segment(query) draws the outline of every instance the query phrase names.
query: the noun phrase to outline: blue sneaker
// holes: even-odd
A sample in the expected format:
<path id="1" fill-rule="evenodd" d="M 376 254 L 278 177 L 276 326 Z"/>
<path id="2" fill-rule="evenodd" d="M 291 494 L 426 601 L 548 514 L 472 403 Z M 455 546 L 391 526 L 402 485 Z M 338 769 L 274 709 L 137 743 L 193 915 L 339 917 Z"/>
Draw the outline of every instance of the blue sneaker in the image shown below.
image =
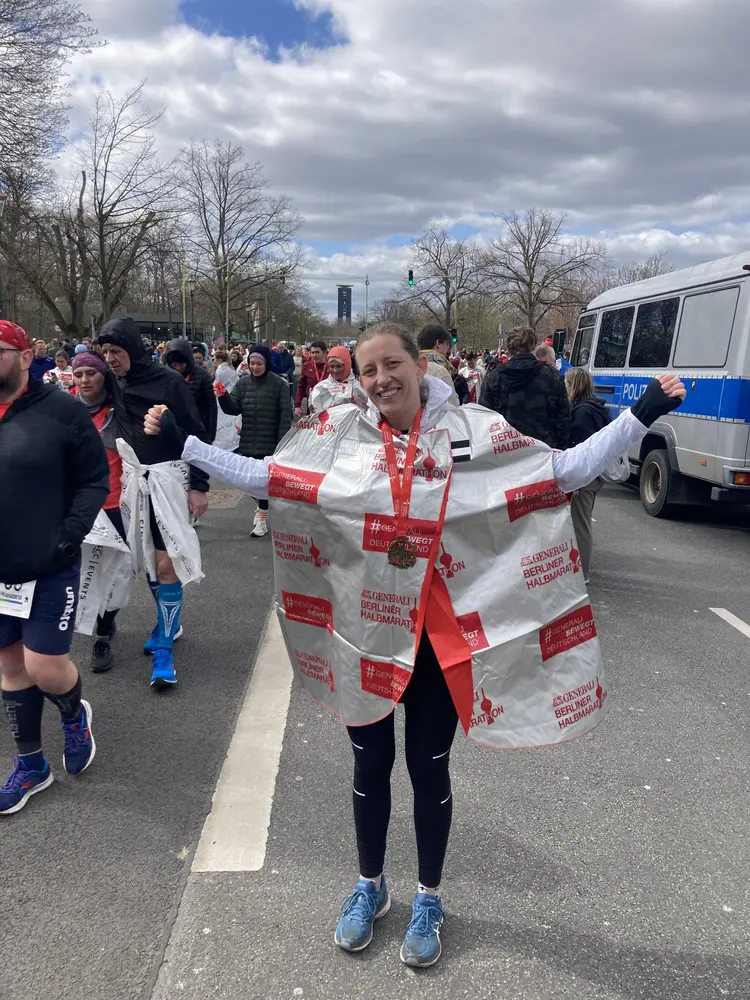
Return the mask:
<path id="1" fill-rule="evenodd" d="M 21 758 L 15 757 L 13 764 L 13 769 L 8 779 L 0 791 L 0 814 L 9 815 L 18 812 L 24 807 L 31 796 L 47 788 L 52 784 L 54 779 L 48 763 L 45 759 L 43 770 L 31 770 L 26 768 Z"/>
<path id="2" fill-rule="evenodd" d="M 144 655 L 151 655 L 155 652 L 157 637 L 159 627 L 157 623 L 152 631 L 151 635 L 148 640 L 144 643 L 143 649 Z M 183 636 L 183 627 L 180 625 L 176 633 L 173 638 L 173 643 Z"/>
<path id="3" fill-rule="evenodd" d="M 81 704 L 81 710 L 76 720 L 70 723 L 63 722 L 64 744 L 64 752 L 63 761 L 65 769 L 69 774 L 74 775 L 82 773 L 90 764 L 94 758 L 96 750 L 96 744 L 91 730 L 92 712 L 91 705 L 83 698 Z"/>
<path id="4" fill-rule="evenodd" d="M 434 965 L 441 956 L 442 948 L 440 933 L 444 918 L 443 906 L 439 897 L 424 893 L 417 893 L 414 901 L 411 921 L 407 929 L 400 953 L 401 960 L 408 966 L 425 968 Z"/>
<path id="5" fill-rule="evenodd" d="M 151 680 L 151 687 L 157 690 L 163 689 L 175 686 L 177 682 L 171 651 L 163 648 L 154 651 L 152 660 L 153 666 Z"/>
<path id="6" fill-rule="evenodd" d="M 358 881 L 353 893 L 343 904 L 334 939 L 336 944 L 343 949 L 352 952 L 364 950 L 372 941 L 374 921 L 385 915 L 390 908 L 391 902 L 384 875 L 382 876 L 380 890 L 376 889 L 374 882 L 362 879 Z"/>

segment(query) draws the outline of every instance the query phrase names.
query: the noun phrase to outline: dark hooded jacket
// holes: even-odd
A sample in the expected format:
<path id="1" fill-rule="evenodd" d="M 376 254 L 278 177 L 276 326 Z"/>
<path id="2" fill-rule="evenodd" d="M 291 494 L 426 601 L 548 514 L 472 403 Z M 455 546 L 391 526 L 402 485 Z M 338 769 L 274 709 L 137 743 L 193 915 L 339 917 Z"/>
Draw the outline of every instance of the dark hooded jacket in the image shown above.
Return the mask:
<path id="1" fill-rule="evenodd" d="M 264 345 L 257 345 L 249 347 L 249 354 L 258 353 L 266 360 L 266 372 L 260 377 L 250 374 L 238 380 L 231 391 L 219 397 L 219 403 L 223 412 L 232 415 L 242 415 L 242 427 L 240 435 L 239 452 L 244 456 L 260 459 L 273 454 L 278 444 L 290 429 L 292 418 L 291 398 L 288 381 L 272 371 L 271 350 Z"/>
<path id="2" fill-rule="evenodd" d="M 572 417 L 569 446 L 573 447 L 583 442 L 612 421 L 605 401 L 598 397 L 591 397 L 579 401 L 572 406 Z"/>
<path id="3" fill-rule="evenodd" d="M 90 416 L 74 397 L 30 377 L 27 391 L 12 403 L 0 421 L 0 517 L 4 529 L 0 533 L 0 581 L 7 584 L 23 583 L 54 574 L 80 561 L 82 544 L 109 492 L 109 471 L 104 447 Z"/>
<path id="4" fill-rule="evenodd" d="M 212 444 L 216 435 L 218 413 L 218 409 L 213 389 L 213 380 L 207 369 L 195 363 L 192 345 L 185 339 L 177 338 L 167 344 L 165 353 L 166 365 L 171 365 L 172 361 L 184 361 L 188 366 L 182 376 L 190 389 L 205 431 L 201 438 L 206 444 Z"/>
<path id="5" fill-rule="evenodd" d="M 554 448 L 563 449 L 568 447 L 570 431 L 571 412 L 564 381 L 556 370 L 538 361 L 531 353 L 523 352 L 513 356 L 507 364 L 498 365 L 483 382 L 480 399 L 480 404 L 499 413 L 517 430 L 526 435 L 542 441 Z"/>
<path id="6" fill-rule="evenodd" d="M 181 375 L 169 368 L 152 361 L 136 325 L 130 317 L 110 320 L 103 328 L 98 339 L 101 345 L 111 344 L 126 350 L 132 364 L 124 378 L 118 381 L 118 392 L 115 410 L 122 437 L 131 445 L 140 461 L 146 465 L 179 460 L 185 440 L 191 434 L 204 440 L 205 431 L 190 391 Z M 151 436 L 145 435 L 144 418 L 150 407 L 160 404 L 168 406 L 175 426 L 172 432 Z M 190 488 L 204 492 L 209 488 L 207 474 L 190 465 Z"/>

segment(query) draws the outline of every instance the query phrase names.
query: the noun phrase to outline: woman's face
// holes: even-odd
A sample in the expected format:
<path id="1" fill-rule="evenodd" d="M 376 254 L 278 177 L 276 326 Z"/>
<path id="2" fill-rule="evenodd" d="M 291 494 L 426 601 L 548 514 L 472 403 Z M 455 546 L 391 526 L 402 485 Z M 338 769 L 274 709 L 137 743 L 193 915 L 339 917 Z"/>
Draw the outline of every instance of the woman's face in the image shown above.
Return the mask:
<path id="1" fill-rule="evenodd" d="M 297 347 L 299 348 L 296 348 L 294 353 L 295 357 L 302 358 L 304 358 L 304 353 L 302 347 Z"/>
<path id="2" fill-rule="evenodd" d="M 88 367 L 80 367 L 75 370 L 73 377 L 75 384 L 78 387 L 80 396 L 87 401 L 94 401 L 100 398 L 103 389 L 105 376 L 94 368 Z"/>
<path id="3" fill-rule="evenodd" d="M 410 427 L 420 407 L 419 382 L 426 370 L 427 360 L 423 355 L 417 361 L 406 351 L 399 337 L 392 334 L 379 334 L 359 346 L 356 353 L 362 387 L 378 410 L 394 429 L 403 430 Z"/>
<path id="4" fill-rule="evenodd" d="M 266 363 L 263 357 L 257 354 L 251 354 L 248 360 L 248 366 L 252 374 L 257 377 L 262 376 L 266 371 Z"/>
<path id="5" fill-rule="evenodd" d="M 58 369 L 63 370 L 67 367 L 69 362 L 67 356 L 60 353 L 56 355 L 56 364 Z"/>
<path id="6" fill-rule="evenodd" d="M 329 374 L 335 381 L 340 382 L 343 380 L 345 371 L 344 364 L 339 358 L 329 358 L 328 364 Z"/>

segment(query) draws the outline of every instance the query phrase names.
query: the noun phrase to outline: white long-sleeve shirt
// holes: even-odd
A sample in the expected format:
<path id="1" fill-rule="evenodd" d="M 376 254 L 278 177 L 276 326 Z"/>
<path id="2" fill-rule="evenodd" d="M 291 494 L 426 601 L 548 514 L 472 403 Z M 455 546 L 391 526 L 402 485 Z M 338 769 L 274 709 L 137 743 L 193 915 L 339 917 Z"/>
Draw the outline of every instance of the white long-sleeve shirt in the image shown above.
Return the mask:
<path id="1" fill-rule="evenodd" d="M 553 456 L 553 470 L 558 486 L 566 493 L 571 493 L 589 484 L 646 435 L 648 429 L 627 409 L 612 422 L 580 444 L 563 452 L 555 452 Z M 194 436 L 188 436 L 183 450 L 182 459 L 258 499 L 266 499 L 268 495 L 269 466 L 273 460 L 272 456 L 259 460 L 226 452 L 206 444 Z"/>

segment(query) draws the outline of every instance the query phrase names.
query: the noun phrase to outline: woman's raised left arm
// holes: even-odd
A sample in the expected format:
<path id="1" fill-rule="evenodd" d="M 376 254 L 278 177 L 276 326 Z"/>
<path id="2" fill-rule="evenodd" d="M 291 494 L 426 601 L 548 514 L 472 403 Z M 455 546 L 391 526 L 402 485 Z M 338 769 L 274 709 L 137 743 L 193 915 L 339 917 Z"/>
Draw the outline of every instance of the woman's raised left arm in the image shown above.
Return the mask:
<path id="1" fill-rule="evenodd" d="M 564 492 L 571 493 L 589 484 L 625 453 L 642 440 L 655 420 L 677 408 L 686 396 L 685 385 L 674 375 L 661 375 L 650 382 L 642 396 L 630 409 L 624 411 L 612 422 L 575 447 L 553 454 L 553 469 L 557 483 Z"/>

